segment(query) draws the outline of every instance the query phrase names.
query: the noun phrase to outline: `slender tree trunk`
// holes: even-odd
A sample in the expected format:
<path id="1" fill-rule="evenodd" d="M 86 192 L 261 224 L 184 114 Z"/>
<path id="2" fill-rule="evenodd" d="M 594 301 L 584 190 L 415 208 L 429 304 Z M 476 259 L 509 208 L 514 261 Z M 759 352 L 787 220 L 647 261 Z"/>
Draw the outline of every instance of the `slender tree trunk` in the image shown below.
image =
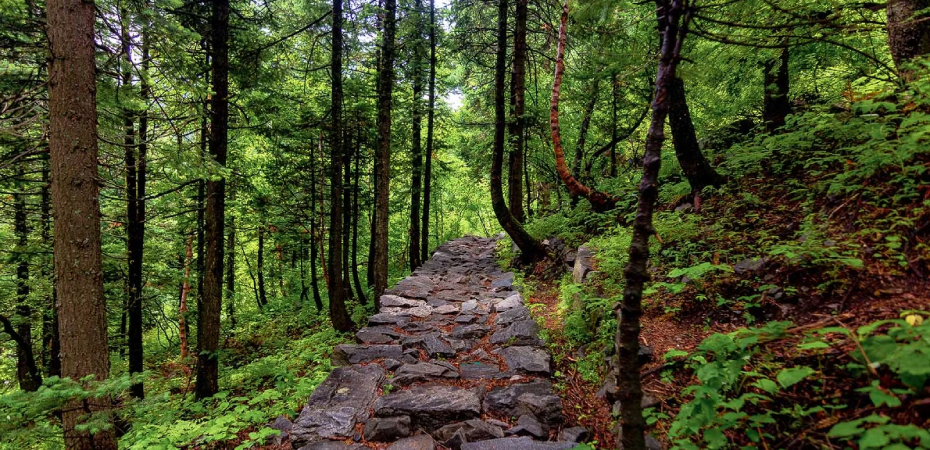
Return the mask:
<path id="1" fill-rule="evenodd" d="M 888 46 L 899 74 L 906 80 L 910 80 L 913 76 L 912 71 L 906 70 L 901 66 L 917 57 L 930 54 L 930 21 L 925 10 L 930 7 L 930 0 L 889 0 L 886 5 Z"/>
<path id="2" fill-rule="evenodd" d="M 611 79 L 612 90 L 611 101 L 611 126 L 612 142 L 616 142 L 618 135 L 618 118 L 619 84 L 618 76 L 614 75 Z M 616 151 L 615 153 L 616 144 L 610 147 L 609 152 L 609 175 L 612 179 L 617 176 Z"/>
<path id="3" fill-rule="evenodd" d="M 231 216 L 229 220 L 229 232 L 227 242 L 226 283 L 226 294 L 227 314 L 229 318 L 230 324 L 233 329 L 236 325 L 235 312 L 235 252 L 236 232 L 235 217 Z"/>
<path id="4" fill-rule="evenodd" d="M 583 180 L 586 178 L 582 172 L 582 164 L 585 153 L 585 145 L 587 136 L 591 121 L 599 95 L 599 79 L 595 79 L 591 91 L 588 103 L 585 109 L 583 118 L 579 128 L 579 136 L 573 160 L 572 173 L 577 174 Z"/>
<path id="5" fill-rule="evenodd" d="M 189 313 L 188 302 L 189 294 L 191 289 L 190 282 L 190 267 L 193 256 L 193 235 L 187 241 L 185 255 L 183 260 L 184 270 L 184 278 L 182 283 L 179 310 L 179 331 L 180 353 L 180 360 L 184 365 L 189 355 L 189 346 L 188 339 L 189 333 L 187 319 L 188 311 Z"/>
<path id="6" fill-rule="evenodd" d="M 216 353 L 219 346 L 220 318 L 223 288 L 222 282 L 224 257 L 225 194 L 225 179 L 209 180 L 206 186 L 205 232 L 207 243 L 206 251 L 203 300 L 198 311 L 198 365 L 195 396 L 200 399 L 213 396 L 218 390 L 218 358 Z M 229 92 L 228 73 L 229 69 L 228 52 L 229 22 L 230 7 L 229 0 L 213 0 L 212 5 L 211 30 L 211 47 L 212 52 L 211 69 L 213 88 L 213 95 L 211 99 L 211 124 L 210 155 L 218 166 L 226 166 L 227 158 L 228 102 Z"/>
<path id="7" fill-rule="evenodd" d="M 390 160 L 392 100 L 394 77 L 395 38 L 396 24 L 396 0 L 384 0 L 384 29 L 381 50 L 381 63 L 378 82 L 378 112 L 377 121 L 379 140 L 375 158 L 376 186 L 374 232 L 374 260 L 368 263 L 373 264 L 374 286 L 374 295 L 376 306 L 380 304 L 380 297 L 387 288 L 388 262 L 388 232 L 389 218 Z"/>
<path id="8" fill-rule="evenodd" d="M 358 267 L 358 229 L 360 213 L 359 202 L 360 178 L 361 140 L 361 135 L 356 142 L 354 165 L 353 199 L 352 226 L 352 275 L 358 297 L 361 303 L 365 305 L 368 301 L 365 292 L 360 282 L 360 277 Z"/>
<path id="9" fill-rule="evenodd" d="M 19 322 L 15 329 L 18 336 L 16 353 L 17 357 L 17 377 L 21 389 L 28 391 L 36 391 L 42 385 L 42 377 L 34 356 L 32 333 L 32 309 L 29 303 L 30 288 L 29 283 L 30 273 L 28 253 L 28 233 L 26 195 L 20 191 L 23 186 L 20 180 L 13 196 L 14 210 L 14 232 L 17 237 L 17 242 L 14 249 L 13 258 L 16 265 L 16 285 L 17 299 L 16 314 L 19 318 Z M 24 168 L 20 163 L 17 178 L 22 180 L 25 176 Z"/>
<path id="10" fill-rule="evenodd" d="M 506 56 L 507 48 L 507 15 L 508 9 L 507 0 L 499 0 L 498 9 L 498 31 L 495 76 L 495 129 L 490 181 L 491 201 L 497 220 L 521 251 L 521 260 L 526 263 L 536 262 L 543 259 L 547 256 L 545 248 L 525 231 L 521 224 L 512 215 L 505 202 L 502 186 L 502 174 L 503 156 L 506 144 L 505 89 Z"/>
<path id="11" fill-rule="evenodd" d="M 343 282 L 345 293 L 345 299 L 354 299 L 355 297 L 352 287 L 352 268 L 350 262 L 351 249 L 352 219 L 351 215 L 352 211 L 352 196 L 349 191 L 352 185 L 352 150 L 352 133 L 345 132 L 346 137 L 345 144 L 342 150 L 343 156 L 343 185 L 342 194 L 343 198 L 342 219 L 342 256 Z M 358 127 L 356 124 L 356 131 Z"/>
<path id="12" fill-rule="evenodd" d="M 97 122 L 94 47 L 94 2 L 85 0 L 50 0 L 47 5 L 47 31 L 50 47 L 49 100 L 49 143 L 54 213 L 54 256 L 59 301 L 62 366 L 62 375 L 76 380 L 93 374 L 96 380 L 106 380 L 109 375 L 109 359 L 106 310 L 103 289 L 96 128 Z M 118 447 L 112 431 L 99 431 L 92 435 L 87 431 L 79 431 L 74 428 L 85 421 L 88 413 L 111 408 L 108 398 L 93 398 L 71 403 L 63 412 L 64 446 L 69 450 L 114 450 Z"/>
<path id="13" fill-rule="evenodd" d="M 764 93 L 763 122 L 765 122 L 767 131 L 772 132 L 785 125 L 786 117 L 791 111 L 791 106 L 788 98 L 790 86 L 788 67 L 789 57 L 789 49 L 786 45 L 781 51 L 777 60 L 766 61 L 764 79 L 765 84 Z"/>
<path id="14" fill-rule="evenodd" d="M 423 186 L 423 203 L 420 252 L 420 261 L 425 262 L 429 257 L 429 225 L 431 193 L 431 174 L 434 143 L 435 86 L 436 70 L 436 25 L 434 0 L 430 0 L 430 19 L 429 32 L 430 52 L 428 86 L 427 131 Z"/>
<path id="15" fill-rule="evenodd" d="M 568 10 L 568 4 L 564 2 L 562 10 L 556 61 L 556 67 L 552 90 L 550 106 L 550 130 L 558 175 L 573 196 L 583 197 L 589 200 L 594 210 L 601 212 L 611 209 L 616 205 L 618 198 L 608 194 L 594 190 L 584 185 L 572 176 L 565 160 L 564 152 L 561 141 L 558 106 L 559 102 L 561 84 L 565 69 L 564 60 L 565 45 L 567 32 Z"/>
<path id="16" fill-rule="evenodd" d="M 320 290 L 318 279 L 317 256 L 317 235 L 318 235 L 316 215 L 316 201 L 311 198 L 310 202 L 311 206 L 310 217 L 310 259 L 311 285 L 314 302 L 318 312 L 322 312 L 324 306 L 321 299 Z M 310 168 L 311 184 L 313 191 L 311 197 L 315 197 L 316 193 L 316 179 L 315 156 L 311 155 L 310 162 Z"/>
<path id="17" fill-rule="evenodd" d="M 618 393 L 621 404 L 621 448 L 628 450 L 645 450 L 645 422 L 642 412 L 641 364 L 638 356 L 639 350 L 640 318 L 642 314 L 642 294 L 644 285 L 649 279 L 647 264 L 649 257 L 648 239 L 655 234 L 652 218 L 655 204 L 658 195 L 658 178 L 661 161 L 661 150 L 664 140 L 664 123 L 670 107 L 669 89 L 676 79 L 675 73 L 677 61 L 685 31 L 684 26 L 679 37 L 679 19 L 682 14 L 682 0 L 672 0 L 670 7 L 663 7 L 660 16 L 666 17 L 666 26 L 662 27 L 664 36 L 656 78 L 656 92 L 653 104 L 653 115 L 648 133 L 643 163 L 643 177 L 639 188 L 640 194 L 629 253 L 629 261 L 624 273 L 626 281 L 618 324 L 616 343 L 619 359 Z"/>
<path id="18" fill-rule="evenodd" d="M 522 179 L 525 154 L 524 123 L 526 62 L 527 56 L 527 20 L 528 0 L 516 0 L 515 9 L 515 27 L 513 57 L 513 65 L 511 77 L 511 94 L 510 98 L 511 112 L 511 118 L 509 126 L 510 149 L 508 163 L 508 201 L 509 209 L 515 220 L 521 223 L 525 222 L 526 217 L 523 205 Z"/>
<path id="19" fill-rule="evenodd" d="M 332 114 L 331 143 L 332 147 L 330 173 L 331 190 L 330 205 L 330 238 L 329 242 L 330 260 L 329 308 L 330 318 L 335 329 L 343 332 L 351 330 L 354 325 L 348 315 L 345 302 L 345 282 L 342 265 L 343 261 L 342 251 L 343 203 L 342 197 L 343 193 L 342 177 L 343 165 L 343 129 L 342 104 L 343 100 L 342 79 L 342 35 L 343 7 L 342 0 L 333 0 L 332 46 L 331 59 L 332 80 L 331 101 Z"/>
<path id="20" fill-rule="evenodd" d="M 412 272 L 422 264 L 420 246 L 421 242 L 420 229 L 421 222 L 420 211 L 422 176 L 421 130 L 422 118 L 422 92 L 423 88 L 422 71 L 422 59 L 423 43 L 420 37 L 422 25 L 422 0 L 414 0 L 413 31 L 414 35 L 413 50 L 413 55 L 411 63 L 412 91 L 413 96 L 411 108 L 412 124 L 412 141 L 411 152 L 412 170 L 409 242 L 410 266 Z"/>
<path id="21" fill-rule="evenodd" d="M 265 226 L 261 225 L 258 230 L 257 268 L 256 266 L 258 283 L 259 303 L 259 308 L 262 309 L 268 303 L 266 289 L 264 273 L 264 258 Z"/>

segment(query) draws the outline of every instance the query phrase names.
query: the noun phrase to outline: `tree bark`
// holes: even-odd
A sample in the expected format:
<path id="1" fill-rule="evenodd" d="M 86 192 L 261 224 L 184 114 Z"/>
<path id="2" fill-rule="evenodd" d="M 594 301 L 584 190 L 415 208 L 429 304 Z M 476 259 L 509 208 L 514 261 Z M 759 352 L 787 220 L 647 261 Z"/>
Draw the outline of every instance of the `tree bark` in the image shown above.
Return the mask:
<path id="1" fill-rule="evenodd" d="M 229 318 L 230 324 L 233 329 L 236 325 L 235 310 L 234 302 L 235 296 L 235 247 L 236 237 L 235 216 L 229 218 L 229 232 L 227 242 L 226 282 L 226 294 L 227 314 Z"/>
<path id="2" fill-rule="evenodd" d="M 206 184 L 205 232 L 207 244 L 205 263 L 204 290 L 198 314 L 198 365 L 195 394 L 200 399 L 213 396 L 218 390 L 218 358 L 216 353 L 219 346 L 220 318 L 223 289 L 222 281 L 224 258 L 225 190 L 225 178 L 210 179 Z M 228 0 L 213 0 L 212 5 L 211 28 L 211 71 L 213 87 L 213 95 L 211 99 L 211 124 L 210 155 L 219 167 L 225 167 L 227 160 L 228 103 L 229 91 L 228 74 L 229 70 L 228 49 L 230 5 Z"/>
<path id="3" fill-rule="evenodd" d="M 375 207 L 375 219 L 373 224 L 374 238 L 374 259 L 368 263 L 373 264 L 374 286 L 374 297 L 376 306 L 380 305 L 380 297 L 387 288 L 388 262 L 388 239 L 389 211 L 391 122 L 394 73 L 396 18 L 396 0 L 384 0 L 384 29 L 382 37 L 381 56 L 378 84 L 378 110 L 377 123 L 379 140 L 375 158 L 376 188 Z"/>
<path id="4" fill-rule="evenodd" d="M 186 361 L 189 355 L 188 331 L 187 316 L 189 311 L 188 304 L 189 295 L 191 288 L 190 283 L 191 261 L 193 258 L 193 235 L 187 241 L 185 253 L 185 257 L 182 259 L 184 268 L 184 278 L 182 282 L 179 310 L 179 332 L 180 354 L 180 360 L 182 364 L 186 364 Z"/>
<path id="5" fill-rule="evenodd" d="M 316 156 L 311 154 L 310 161 L 310 171 L 312 191 L 310 202 L 311 207 L 310 216 L 310 259 L 311 285 L 314 302 L 318 312 L 322 312 L 324 306 L 321 299 L 318 277 L 317 258 L 317 237 L 316 202 L 313 198 L 316 193 L 316 171 L 315 164 Z"/>
<path id="6" fill-rule="evenodd" d="M 516 0 L 515 9 L 515 26 L 513 54 L 513 64 L 511 78 L 511 120 L 509 126 L 510 145 L 508 173 L 508 205 L 514 219 L 521 223 L 525 222 L 526 216 L 523 205 L 522 179 L 525 154 L 524 123 L 526 63 L 527 55 L 527 18 L 528 0 Z"/>
<path id="7" fill-rule="evenodd" d="M 764 95 L 763 118 L 767 131 L 772 132 L 786 124 L 786 116 L 792 111 L 788 96 L 790 87 L 788 67 L 789 57 L 789 48 L 786 46 L 780 50 L 779 59 L 767 61 L 764 68 Z"/>
<path id="8" fill-rule="evenodd" d="M 435 86 L 436 70 L 436 31 L 435 4 L 434 0 L 430 0 L 430 19 L 429 32 L 430 52 L 428 88 L 427 126 L 426 149 L 423 182 L 423 203 L 420 253 L 420 258 L 423 263 L 429 258 L 429 225 L 431 193 L 431 173 L 434 143 Z"/>
<path id="9" fill-rule="evenodd" d="M 601 212 L 609 210 L 615 206 L 619 199 L 611 195 L 587 187 L 573 177 L 566 163 L 561 138 L 558 108 L 562 78 L 565 70 L 564 59 L 565 46 L 567 31 L 568 9 L 568 3 L 563 3 L 556 61 L 556 67 L 552 90 L 550 106 L 550 128 L 558 175 L 573 196 L 579 196 L 588 199 L 595 211 Z"/>
<path id="10" fill-rule="evenodd" d="M 414 38 L 411 63 L 412 95 L 411 115 L 412 119 L 411 155 L 412 167 L 410 219 L 409 246 L 411 272 L 415 270 L 422 264 L 420 247 L 421 243 L 420 228 L 421 223 L 420 210 L 422 175 L 421 128 L 422 122 L 422 92 L 423 88 L 422 71 L 422 57 L 423 43 L 421 38 L 422 18 L 422 0 L 414 0 L 413 27 Z"/>
<path id="11" fill-rule="evenodd" d="M 47 297 L 45 303 L 48 310 L 43 328 L 43 347 L 48 346 L 48 358 L 46 364 L 48 376 L 61 376 L 61 364 L 59 332 L 59 315 L 56 303 L 57 292 L 54 278 L 52 278 L 52 286 L 51 293 Z M 43 160 L 42 176 L 41 203 L 40 207 L 41 221 L 41 236 L 43 244 L 47 249 L 53 247 L 51 231 L 51 212 L 50 183 L 49 175 L 50 167 L 47 159 Z M 42 265 L 42 279 L 49 277 L 48 267 L 52 265 L 46 259 Z"/>
<path id="12" fill-rule="evenodd" d="M 572 173 L 577 174 L 584 181 L 585 175 L 582 171 L 582 163 L 584 159 L 586 140 L 591 121 L 597 102 L 599 95 L 599 79 L 596 78 L 591 87 L 590 97 L 585 109 L 583 118 L 579 128 L 579 136 L 575 151 L 572 169 Z"/>
<path id="13" fill-rule="evenodd" d="M 264 274 L 264 259 L 265 225 L 260 225 L 258 232 L 257 266 L 256 266 L 259 298 L 259 309 L 262 309 L 268 302 Z"/>
<path id="14" fill-rule="evenodd" d="M 547 256 L 546 250 L 539 242 L 529 235 L 511 213 L 505 201 L 502 186 L 502 176 L 503 156 L 506 144 L 505 87 L 506 56 L 507 48 L 507 17 L 508 9 L 507 0 L 499 0 L 498 9 L 498 29 L 494 87 L 495 87 L 495 127 L 490 182 L 491 203 L 497 219 L 502 228 L 508 233 L 515 244 L 520 248 L 521 254 L 520 258 L 525 264 L 540 261 Z"/>
<path id="15" fill-rule="evenodd" d="M 354 178 L 352 196 L 353 194 L 352 204 L 353 208 L 352 215 L 352 250 L 351 254 L 352 266 L 352 274 L 357 294 L 361 304 L 367 304 L 368 300 L 360 282 L 360 277 L 358 267 L 358 229 L 360 214 L 359 201 L 360 181 L 361 135 L 356 142 L 354 165 Z"/>
<path id="16" fill-rule="evenodd" d="M 638 355 L 639 351 L 640 318 L 642 314 L 642 296 L 644 284 L 649 280 L 647 265 L 650 253 L 648 243 L 650 236 L 655 234 L 652 220 L 654 208 L 658 195 L 658 179 L 661 161 L 661 151 L 664 140 L 664 123 L 670 107 L 669 89 L 676 79 L 675 71 L 686 27 L 682 27 L 679 37 L 679 19 L 682 14 L 682 0 L 672 0 L 671 4 L 662 4 L 662 13 L 667 19 L 663 32 L 664 36 L 656 78 L 656 91 L 653 103 L 653 114 L 648 132 L 643 163 L 643 177 L 639 187 L 640 194 L 629 253 L 629 261 L 624 273 L 626 281 L 618 324 L 616 343 L 620 370 L 618 378 L 619 398 L 622 405 L 620 421 L 621 427 L 620 439 L 621 447 L 627 450 L 645 450 L 645 425 L 641 405 L 643 392 L 640 379 L 641 365 Z"/>
<path id="17" fill-rule="evenodd" d="M 683 79 L 676 77 L 668 84 L 669 110 L 668 117 L 677 159 L 691 187 L 691 192 L 695 197 L 695 208 L 699 210 L 699 197 L 704 187 L 709 186 L 718 186 L 722 184 L 722 180 L 704 156 L 699 145 L 687 103 Z"/>
<path id="18" fill-rule="evenodd" d="M 77 380 L 92 374 L 96 380 L 106 380 L 109 375 L 109 360 L 106 309 L 103 291 L 96 127 L 97 123 L 94 47 L 94 2 L 85 0 L 50 0 L 47 5 L 47 31 L 51 53 L 49 77 L 49 148 L 51 161 L 52 199 L 54 210 L 54 254 L 59 306 L 59 329 L 61 337 L 62 375 Z M 88 413 L 110 408 L 110 401 L 104 397 L 72 402 L 63 412 L 64 446 L 69 450 L 116 450 L 117 444 L 111 431 L 100 431 L 92 435 L 88 432 L 75 430 Z"/>
<path id="19" fill-rule="evenodd" d="M 888 44 L 894 63 L 902 78 L 909 81 L 914 74 L 902 67 L 915 58 L 930 53 L 930 21 L 927 17 L 927 13 L 914 14 L 930 7 L 930 0 L 889 0 L 886 5 Z"/>
<path id="20" fill-rule="evenodd" d="M 342 0 L 333 0 L 332 44 L 331 57 L 332 83 L 331 98 L 332 124 L 330 137 L 332 149 L 331 155 L 330 178 L 331 186 L 330 234 L 329 247 L 330 255 L 329 313 L 334 329 L 344 332 L 351 330 L 354 325 L 348 315 L 345 302 L 345 284 L 342 253 L 343 199 L 342 173 L 343 169 L 343 132 L 342 103 L 343 99 L 342 78 L 342 31 L 343 9 Z"/>

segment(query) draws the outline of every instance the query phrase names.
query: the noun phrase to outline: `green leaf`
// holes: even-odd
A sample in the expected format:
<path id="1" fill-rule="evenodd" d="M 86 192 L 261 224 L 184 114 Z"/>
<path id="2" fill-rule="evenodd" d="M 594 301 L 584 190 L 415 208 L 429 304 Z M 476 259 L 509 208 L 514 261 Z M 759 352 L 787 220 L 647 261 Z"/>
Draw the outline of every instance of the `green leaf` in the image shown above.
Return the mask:
<path id="1" fill-rule="evenodd" d="M 778 386 L 775 382 L 767 378 L 763 378 L 756 381 L 753 385 L 771 394 L 775 394 L 778 390 Z"/>
<path id="2" fill-rule="evenodd" d="M 782 370 L 776 377 L 779 383 L 782 387 L 787 388 L 801 381 L 808 376 L 816 372 L 808 366 L 802 366 L 802 367 L 790 368 Z"/>

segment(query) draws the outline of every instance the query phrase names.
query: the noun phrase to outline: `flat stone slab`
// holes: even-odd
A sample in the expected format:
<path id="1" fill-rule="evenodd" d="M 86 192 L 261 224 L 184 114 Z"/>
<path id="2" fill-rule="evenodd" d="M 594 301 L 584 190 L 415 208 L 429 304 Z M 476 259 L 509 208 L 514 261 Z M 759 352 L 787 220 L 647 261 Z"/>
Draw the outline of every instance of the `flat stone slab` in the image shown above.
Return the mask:
<path id="1" fill-rule="evenodd" d="M 369 409 L 373 405 L 378 394 L 378 389 L 384 378 L 384 371 L 379 365 L 353 366 L 336 368 L 329 376 L 313 393 L 291 429 L 291 441 L 295 449 L 312 442 L 323 441 L 333 438 L 345 438 L 354 435 L 356 423 L 367 418 Z"/>
<path id="2" fill-rule="evenodd" d="M 537 348 L 525 346 L 513 346 L 502 349 L 500 352 L 504 358 L 510 370 L 531 374 L 547 376 L 551 374 L 550 361 L 550 357 L 546 351 Z"/>
<path id="3" fill-rule="evenodd" d="M 395 371 L 394 376 L 390 381 L 392 385 L 399 386 L 406 386 L 417 382 L 421 382 L 439 378 L 450 379 L 455 379 L 459 378 L 459 373 L 452 365 L 443 365 L 427 362 L 420 362 L 413 364 L 405 364 Z"/>
<path id="4" fill-rule="evenodd" d="M 382 308 L 387 307 L 414 307 L 426 305 L 426 302 L 422 300 L 410 299 L 394 295 L 387 294 L 380 297 L 380 305 Z"/>
<path id="5" fill-rule="evenodd" d="M 499 345 L 541 345 L 542 341 L 537 337 L 540 330 L 539 325 L 532 319 L 525 319 L 514 322 L 506 327 L 495 332 L 491 338 L 491 343 Z"/>
<path id="6" fill-rule="evenodd" d="M 428 430 L 434 430 L 450 422 L 466 420 L 478 417 L 481 413 L 481 400 L 476 390 L 440 385 L 420 385 L 412 388 L 391 393 L 378 399 L 374 404 L 375 416 L 380 417 L 407 415 L 411 417 L 414 427 L 421 427 Z"/>
<path id="7" fill-rule="evenodd" d="M 342 366 L 353 364 L 367 363 L 375 360 L 384 358 L 395 359 L 401 359 L 403 353 L 403 349 L 401 345 L 382 345 L 376 344 L 370 345 L 364 344 L 360 345 L 346 344 L 342 344 L 335 347 L 331 358 L 333 365 Z"/>
<path id="8" fill-rule="evenodd" d="M 502 413 L 509 416 L 518 417 L 525 414 L 531 414 L 546 424 L 553 425 L 562 420 L 562 407 L 561 400 L 553 391 L 551 383 L 545 380 L 535 380 L 531 382 L 496 388 L 487 393 L 484 400 L 483 407 L 484 411 Z"/>
<path id="9" fill-rule="evenodd" d="M 566 450 L 574 448 L 578 444 L 571 442 L 543 442 L 535 441 L 528 437 L 521 437 L 517 438 L 505 438 L 466 443 L 461 446 L 461 450 Z"/>
<path id="10" fill-rule="evenodd" d="M 464 363 L 460 364 L 461 377 L 464 379 L 479 379 L 483 378 L 492 379 L 499 378 L 504 376 L 497 365 L 480 362 L 473 362 L 469 363 Z"/>

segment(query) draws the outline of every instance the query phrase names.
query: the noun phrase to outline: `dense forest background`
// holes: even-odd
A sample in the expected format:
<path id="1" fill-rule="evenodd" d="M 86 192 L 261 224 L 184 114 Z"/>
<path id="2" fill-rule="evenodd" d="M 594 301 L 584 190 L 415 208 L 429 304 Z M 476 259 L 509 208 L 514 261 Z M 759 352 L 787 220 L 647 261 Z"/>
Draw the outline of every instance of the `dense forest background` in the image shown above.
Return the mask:
<path id="1" fill-rule="evenodd" d="M 667 448 L 929 448 L 930 308 L 930 156 L 929 4 L 923 0 L 891 0 L 882 4 L 847 0 L 615 1 L 346 1 L 0 0 L 0 410 L 1 448 L 248 448 L 272 442 L 274 417 L 294 414 L 330 371 L 329 352 L 367 322 L 384 290 L 416 269 L 442 243 L 466 234 L 492 236 L 506 231 L 499 250 L 500 263 L 512 266 L 550 341 L 568 421 L 591 429 L 594 448 L 617 448 L 619 422 L 627 448 L 644 448 L 643 428 Z M 589 266 L 571 276 L 571 264 L 590 250 L 596 254 Z M 644 407 L 613 408 L 622 398 Z"/>

